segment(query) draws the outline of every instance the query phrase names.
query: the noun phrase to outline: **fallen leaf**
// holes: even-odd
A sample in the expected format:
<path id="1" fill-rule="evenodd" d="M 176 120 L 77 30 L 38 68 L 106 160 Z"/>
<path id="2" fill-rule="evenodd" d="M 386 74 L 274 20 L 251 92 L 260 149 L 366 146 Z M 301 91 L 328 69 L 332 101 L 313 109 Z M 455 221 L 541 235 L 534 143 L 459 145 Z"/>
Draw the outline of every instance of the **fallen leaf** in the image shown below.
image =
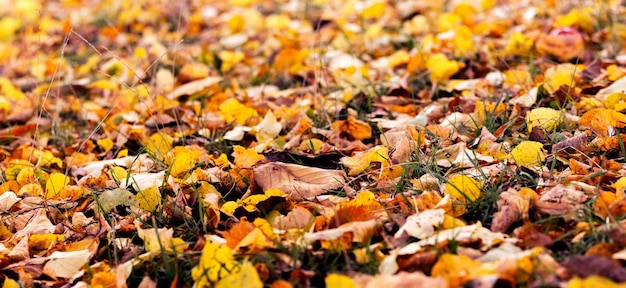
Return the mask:
<path id="1" fill-rule="evenodd" d="M 560 111 L 545 107 L 539 107 L 541 108 L 536 108 L 530 111 L 526 114 L 527 127 L 529 132 L 532 131 L 532 127 L 539 127 L 543 128 L 547 132 L 551 132 L 555 130 L 561 122 L 562 115 Z"/>
<path id="2" fill-rule="evenodd" d="M 84 250 L 66 252 L 56 251 L 46 258 L 48 259 L 43 268 L 43 273 L 54 279 L 63 278 L 70 278 L 77 274 L 87 263 L 91 253 L 86 249 Z"/>
<path id="3" fill-rule="evenodd" d="M 543 144 L 533 141 L 522 141 L 510 152 L 510 157 L 517 165 L 522 166 L 532 167 L 540 165 L 545 159 L 543 148 Z"/>
<path id="4" fill-rule="evenodd" d="M 275 162 L 258 165 L 253 168 L 255 181 L 263 190 L 274 189 L 280 189 L 289 195 L 295 200 L 301 200 L 320 195 L 330 190 L 342 187 L 346 177 L 343 171 L 323 169 L 299 165 Z"/>
<path id="5" fill-rule="evenodd" d="M 596 108 L 588 111 L 581 116 L 578 123 L 581 128 L 590 128 L 593 132 L 602 136 L 611 136 L 611 127 L 616 128 L 622 128 L 626 127 L 626 116 L 619 112 L 613 110 L 602 108 Z"/>
<path id="6" fill-rule="evenodd" d="M 60 173 L 51 173 L 46 183 L 45 198 L 50 198 L 54 197 L 59 196 L 59 195 L 64 187 L 70 182 L 70 178 Z"/>
<path id="7" fill-rule="evenodd" d="M 626 269 L 612 259 L 600 256 L 574 256 L 566 259 L 562 264 L 573 273 L 584 278 L 592 276 L 602 276 L 617 282 L 626 282 Z"/>
<path id="8" fill-rule="evenodd" d="M 352 138 L 356 140 L 364 140 L 372 137 L 372 130 L 369 124 L 363 121 L 357 119 L 352 116 L 348 116 L 347 120 L 343 120 L 335 121 L 332 125 L 332 129 L 339 135 L 345 134 Z"/>
<path id="9" fill-rule="evenodd" d="M 178 87 L 174 89 L 169 97 L 171 99 L 175 99 L 180 97 L 184 95 L 191 95 L 195 93 L 199 92 L 212 86 L 220 82 L 223 79 L 220 77 L 206 77 L 206 78 L 193 81 L 189 82 Z"/>
<path id="10" fill-rule="evenodd" d="M 420 239 L 422 239 L 431 235 L 435 232 L 435 228 L 442 224 L 444 221 L 444 209 L 429 209 L 417 214 L 407 217 L 405 224 L 395 233 L 394 237 L 398 238 L 405 232 L 410 236 Z"/>
<path id="11" fill-rule="evenodd" d="M 483 186 L 483 183 L 465 175 L 456 175 L 449 178 L 448 182 L 445 186 L 445 192 L 455 199 L 461 201 L 462 203 L 469 202 L 473 202 L 477 200 L 481 195 L 481 190 Z"/>
<path id="12" fill-rule="evenodd" d="M 249 262 L 244 262 L 240 267 L 237 272 L 231 274 L 218 281 L 215 287 L 218 288 L 231 288 L 229 287 L 238 288 L 262 288 L 263 284 L 256 270 L 253 265 Z"/>

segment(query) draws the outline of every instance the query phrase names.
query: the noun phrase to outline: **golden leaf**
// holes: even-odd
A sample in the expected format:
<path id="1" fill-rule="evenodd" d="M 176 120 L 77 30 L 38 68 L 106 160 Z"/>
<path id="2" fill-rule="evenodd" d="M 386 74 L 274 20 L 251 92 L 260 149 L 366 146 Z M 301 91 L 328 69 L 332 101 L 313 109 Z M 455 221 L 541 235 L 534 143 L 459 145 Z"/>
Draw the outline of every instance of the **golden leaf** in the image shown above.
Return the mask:
<path id="1" fill-rule="evenodd" d="M 325 283 L 326 287 L 331 288 L 356 288 L 360 287 L 349 277 L 344 275 L 332 273 L 325 277 Z"/>
<path id="2" fill-rule="evenodd" d="M 533 127 L 539 127 L 543 128 L 547 132 L 551 132 L 555 130 L 561 122 L 562 115 L 560 111 L 545 107 L 539 107 L 541 108 L 536 108 L 530 111 L 526 114 L 526 119 L 527 123 L 528 131 L 531 132 Z"/>
<path id="3" fill-rule="evenodd" d="M 348 116 L 347 120 L 343 120 L 335 121 L 332 125 L 332 129 L 339 134 L 344 134 L 349 136 L 356 140 L 362 140 L 367 139 L 372 137 L 372 130 L 369 124 L 363 121 L 357 119 L 352 116 Z"/>
<path id="4" fill-rule="evenodd" d="M 509 156 L 517 165 L 531 167 L 540 165 L 545 159 L 543 148 L 543 144 L 533 141 L 522 141 L 512 150 Z"/>
<path id="5" fill-rule="evenodd" d="M 153 185 L 148 188 L 139 191 L 136 197 L 139 207 L 147 211 L 155 212 L 162 202 L 162 196 L 160 191 L 155 182 Z"/>
<path id="6" fill-rule="evenodd" d="M 237 272 L 231 274 L 218 281 L 215 287 L 218 288 L 260 288 L 264 287 L 262 282 L 255 267 L 249 262 L 244 262 L 240 267 Z"/>
<path id="7" fill-rule="evenodd" d="M 626 127 L 626 116 L 623 114 L 614 110 L 602 108 L 596 108 L 590 110 L 582 115 L 579 120 L 578 123 L 581 128 L 590 128 L 594 132 L 602 136 L 610 136 L 610 131 L 609 127 L 620 128 Z"/>
<path id="8" fill-rule="evenodd" d="M 449 79 L 450 77 L 458 72 L 460 68 L 460 64 L 455 61 L 448 60 L 444 54 L 438 53 L 429 56 L 426 62 L 426 68 L 430 71 L 430 75 L 431 81 L 439 83 Z"/>
<path id="9" fill-rule="evenodd" d="M 208 241 L 204 247 L 198 265 L 192 269 L 191 274 L 196 286 L 199 287 L 210 287 L 219 280 L 231 274 L 239 271 L 239 267 L 234 259 L 232 250 L 228 246 L 215 243 Z"/>
<path id="10" fill-rule="evenodd" d="M 233 151 L 234 163 L 235 165 L 241 168 L 246 169 L 252 168 L 253 165 L 264 159 L 264 155 L 259 154 L 253 149 L 246 149 L 241 146 L 235 145 L 233 147 L 234 153 Z"/>
<path id="11" fill-rule="evenodd" d="M 481 194 L 481 190 L 483 186 L 483 183 L 465 175 L 455 175 L 450 178 L 445 186 L 445 192 L 450 195 L 454 198 L 462 202 L 472 202 L 479 198 Z"/>
<path id="12" fill-rule="evenodd" d="M 442 277 L 448 280 L 449 287 L 460 287 L 467 281 L 470 279 L 472 272 L 476 270 L 482 266 L 483 264 L 464 255 L 455 255 L 446 253 L 440 256 L 438 260 L 433 267 L 431 273 L 432 277 Z"/>
<path id="13" fill-rule="evenodd" d="M 365 170 L 370 167 L 371 164 L 375 162 L 389 164 L 389 153 L 387 148 L 383 146 L 376 146 L 365 151 L 357 153 L 357 154 L 351 157 L 345 157 L 341 159 L 341 163 L 345 166 L 350 170 L 348 174 L 351 176 L 357 175 Z"/>
<path id="14" fill-rule="evenodd" d="M 60 173 L 51 173 L 46 183 L 45 198 L 48 199 L 53 197 L 60 196 L 59 195 L 64 187 L 70 182 L 70 178 Z"/>

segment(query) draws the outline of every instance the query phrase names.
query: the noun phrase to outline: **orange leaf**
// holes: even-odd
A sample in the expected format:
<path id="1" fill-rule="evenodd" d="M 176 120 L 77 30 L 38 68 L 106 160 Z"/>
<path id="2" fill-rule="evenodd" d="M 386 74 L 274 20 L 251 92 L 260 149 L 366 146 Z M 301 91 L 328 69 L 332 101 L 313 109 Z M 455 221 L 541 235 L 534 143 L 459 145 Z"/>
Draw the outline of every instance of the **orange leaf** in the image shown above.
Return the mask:
<path id="1" fill-rule="evenodd" d="M 367 139 L 372 137 L 372 130 L 369 124 L 363 121 L 355 119 L 353 116 L 348 116 L 347 120 L 343 120 L 335 121 L 332 125 L 332 129 L 340 135 L 344 134 L 356 140 L 362 140 Z"/>
<path id="2" fill-rule="evenodd" d="M 610 132 L 609 127 L 620 128 L 626 127 L 626 115 L 623 114 L 614 110 L 607 109 L 603 108 L 596 108 L 590 110 L 582 115 L 579 120 L 578 123 L 581 128 L 590 128 L 594 132 L 600 135 L 605 136 L 609 136 Z"/>
<path id="3" fill-rule="evenodd" d="M 241 146 L 236 145 L 232 147 L 234 151 L 233 154 L 234 160 L 234 164 L 241 168 L 246 169 L 250 168 L 254 165 L 260 161 L 264 159 L 264 156 L 259 154 L 253 149 L 246 149 Z"/>

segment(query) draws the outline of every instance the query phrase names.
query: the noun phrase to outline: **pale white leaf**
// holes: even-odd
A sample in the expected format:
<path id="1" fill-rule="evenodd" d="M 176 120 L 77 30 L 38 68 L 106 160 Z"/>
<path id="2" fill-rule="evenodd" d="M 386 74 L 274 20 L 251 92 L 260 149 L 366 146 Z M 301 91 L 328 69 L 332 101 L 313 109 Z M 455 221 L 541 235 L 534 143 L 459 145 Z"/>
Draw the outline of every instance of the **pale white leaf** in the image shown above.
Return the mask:
<path id="1" fill-rule="evenodd" d="M 54 279 L 63 278 L 70 278 L 81 270 L 87 262 L 90 256 L 90 252 L 86 249 L 67 252 L 55 251 L 48 257 L 48 261 L 43 268 L 43 273 Z"/>

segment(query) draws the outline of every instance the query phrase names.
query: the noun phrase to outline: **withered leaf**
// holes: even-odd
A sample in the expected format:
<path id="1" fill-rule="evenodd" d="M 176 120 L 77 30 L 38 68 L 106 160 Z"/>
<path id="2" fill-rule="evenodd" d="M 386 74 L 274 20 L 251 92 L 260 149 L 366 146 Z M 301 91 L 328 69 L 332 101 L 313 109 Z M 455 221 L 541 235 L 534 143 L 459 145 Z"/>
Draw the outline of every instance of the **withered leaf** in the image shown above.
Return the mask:
<path id="1" fill-rule="evenodd" d="M 585 278 L 593 275 L 597 275 L 609 278 L 617 282 L 626 282 L 626 269 L 613 259 L 601 256 L 574 256 L 565 260 L 562 264 L 576 275 Z"/>
<path id="2" fill-rule="evenodd" d="M 253 168 L 255 181 L 264 191 L 275 188 L 283 190 L 295 200 L 301 200 L 320 195 L 333 189 L 337 189 L 343 187 L 346 177 L 345 172 L 337 170 L 332 170 L 310 167 L 294 164 L 275 162 L 258 165 Z"/>
<path id="3" fill-rule="evenodd" d="M 189 82 L 178 87 L 173 90 L 171 94 L 171 98 L 174 99 L 178 98 L 184 95 L 192 95 L 220 82 L 223 79 L 220 77 L 207 77 L 202 79 Z"/>

